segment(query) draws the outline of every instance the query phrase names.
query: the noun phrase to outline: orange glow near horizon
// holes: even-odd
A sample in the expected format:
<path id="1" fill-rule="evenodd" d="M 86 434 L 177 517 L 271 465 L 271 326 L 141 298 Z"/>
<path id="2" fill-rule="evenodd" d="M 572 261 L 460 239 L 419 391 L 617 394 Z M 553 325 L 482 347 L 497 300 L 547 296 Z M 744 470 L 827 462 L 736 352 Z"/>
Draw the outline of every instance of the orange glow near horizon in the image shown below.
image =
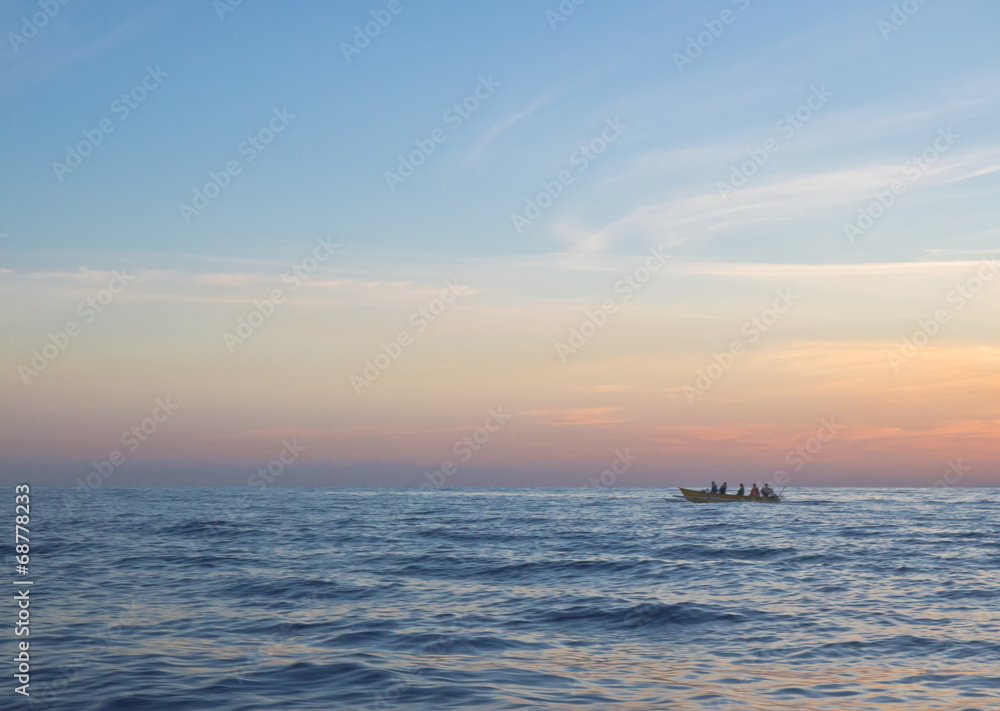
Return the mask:
<path id="1" fill-rule="evenodd" d="M 799 474 L 804 484 L 817 474 L 836 481 L 838 469 L 864 471 L 905 484 L 907 467 L 933 472 L 955 457 L 976 463 L 970 482 L 996 484 L 1000 457 L 1000 347 L 982 343 L 997 298 L 985 296 L 903 364 L 890 361 L 921 316 L 940 303 L 943 297 L 901 294 L 873 312 L 868 276 L 859 270 L 858 289 L 847 303 L 817 274 L 745 275 L 746 266 L 735 267 L 713 305 L 694 307 L 683 299 L 707 277 L 696 267 L 672 273 L 618 313 L 563 364 L 554 348 L 600 299 L 585 296 L 570 302 L 495 284 L 471 290 L 422 333 L 406 317 L 441 290 L 433 283 L 419 287 L 394 281 L 370 290 L 368 305 L 350 305 L 351 279 L 332 280 L 285 307 L 236 353 L 229 353 L 219 335 L 247 308 L 240 294 L 257 294 L 263 288 L 244 278 L 198 280 L 177 299 L 154 300 L 161 317 L 149 320 L 150 297 L 163 296 L 154 277 L 115 304 L 116 313 L 93 326 L 102 339 L 82 338 L 26 386 L 16 376 L 18 366 L 46 334 L 8 325 L 2 364 L 10 376 L 1 386 L 9 414 L 0 438 L 9 459 L 89 460 L 118 447 L 121 434 L 148 415 L 156 399 L 171 396 L 181 409 L 135 453 L 135 460 L 250 464 L 271 458 L 284 438 L 297 438 L 309 446 L 303 460 L 346 466 L 360 461 L 433 468 L 450 455 L 456 442 L 481 426 L 489 408 L 501 408 L 512 417 L 469 462 L 469 467 L 599 467 L 615 449 L 629 448 L 641 456 L 633 481 L 656 484 L 660 472 L 740 465 L 763 476 L 784 465 L 786 455 L 831 417 L 842 427 Z M 772 302 L 776 283 L 790 284 L 802 301 L 755 341 L 740 327 Z M 399 331 L 409 329 L 414 341 L 358 394 L 350 381 Z M 735 339 L 745 346 L 727 369 L 712 366 Z M 42 323 L 58 322 L 59 307 L 42 302 L 33 318 Z M 700 372 L 719 376 L 692 396 Z M 209 302 L 194 299 L 206 282 L 214 292 Z M 881 278 L 909 285 L 911 273 Z M 900 334 L 895 340 L 873 335 L 890 330 Z M 216 289 L 236 290 L 220 301 Z"/>

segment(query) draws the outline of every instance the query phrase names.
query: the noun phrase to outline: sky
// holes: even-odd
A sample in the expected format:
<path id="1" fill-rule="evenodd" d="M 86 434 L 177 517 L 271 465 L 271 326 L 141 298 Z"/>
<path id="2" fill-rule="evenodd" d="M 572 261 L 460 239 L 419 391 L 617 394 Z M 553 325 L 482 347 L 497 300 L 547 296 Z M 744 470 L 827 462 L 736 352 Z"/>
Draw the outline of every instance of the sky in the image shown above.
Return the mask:
<path id="1" fill-rule="evenodd" d="M 828 3 L 563 0 L 484 2 L 390 0 L 329 2 L 12 0 L 0 6 L 0 95 L 5 107 L 0 136 L 0 480 L 92 488 L 139 485 L 365 486 L 704 486 L 710 479 L 809 486 L 1000 486 L 998 207 L 1000 180 L 1000 57 L 993 48 L 1000 7 L 986 0 Z"/>

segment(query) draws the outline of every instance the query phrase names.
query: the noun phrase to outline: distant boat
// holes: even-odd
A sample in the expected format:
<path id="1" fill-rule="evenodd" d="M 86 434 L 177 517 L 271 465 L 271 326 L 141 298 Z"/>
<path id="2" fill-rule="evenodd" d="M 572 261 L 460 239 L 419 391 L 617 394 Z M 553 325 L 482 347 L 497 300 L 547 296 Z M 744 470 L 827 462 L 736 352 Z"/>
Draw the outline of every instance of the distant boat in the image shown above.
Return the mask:
<path id="1" fill-rule="evenodd" d="M 679 487 L 682 496 L 675 495 L 675 498 L 682 498 L 690 502 L 699 503 L 732 502 L 778 503 L 783 500 L 780 494 L 769 497 L 753 497 L 749 495 L 725 494 L 713 494 L 703 490 L 695 490 Z"/>

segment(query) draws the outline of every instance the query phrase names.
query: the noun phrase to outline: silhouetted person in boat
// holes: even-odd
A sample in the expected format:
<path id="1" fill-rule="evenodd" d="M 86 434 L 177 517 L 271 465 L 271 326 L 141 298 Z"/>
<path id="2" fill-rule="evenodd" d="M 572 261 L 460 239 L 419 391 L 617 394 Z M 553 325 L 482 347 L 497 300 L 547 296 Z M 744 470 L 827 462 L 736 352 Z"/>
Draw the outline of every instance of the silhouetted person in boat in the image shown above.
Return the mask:
<path id="1" fill-rule="evenodd" d="M 725 495 L 727 491 L 727 482 L 723 482 L 723 483 L 719 489 L 719 494 Z"/>
<path id="2" fill-rule="evenodd" d="M 717 494 L 718 492 L 718 488 L 715 481 L 713 480 L 711 484 L 710 494 Z"/>
<path id="3" fill-rule="evenodd" d="M 750 496 L 754 498 L 759 498 L 760 494 L 760 492 L 756 483 L 755 483 L 751 490 Z"/>
<path id="4" fill-rule="evenodd" d="M 738 496 L 744 496 L 745 494 L 745 487 L 743 483 L 740 483 L 737 493 Z"/>
<path id="5" fill-rule="evenodd" d="M 770 485 L 766 483 L 761 490 L 761 495 L 767 498 L 770 498 L 774 496 L 774 492 Z"/>

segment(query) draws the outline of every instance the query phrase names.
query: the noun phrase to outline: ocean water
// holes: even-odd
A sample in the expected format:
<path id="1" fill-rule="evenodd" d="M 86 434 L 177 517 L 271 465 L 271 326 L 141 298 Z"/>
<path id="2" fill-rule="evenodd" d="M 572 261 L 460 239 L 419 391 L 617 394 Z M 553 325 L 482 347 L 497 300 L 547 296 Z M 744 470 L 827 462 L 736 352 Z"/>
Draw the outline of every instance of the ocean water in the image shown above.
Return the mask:
<path id="1" fill-rule="evenodd" d="M 32 703 L 4 689 L 2 708 L 226 710 L 279 709 L 644 709 L 721 710 L 1000 709 L 1000 489 L 892 490 L 788 489 L 786 504 L 698 505 L 665 500 L 674 489 L 421 490 L 108 488 L 72 497 L 67 489 L 37 488 L 32 495 Z M 2 655 L 9 660 L 13 636 L 6 634 Z M 4 490 L 4 510 L 13 510 L 11 489 Z"/>

